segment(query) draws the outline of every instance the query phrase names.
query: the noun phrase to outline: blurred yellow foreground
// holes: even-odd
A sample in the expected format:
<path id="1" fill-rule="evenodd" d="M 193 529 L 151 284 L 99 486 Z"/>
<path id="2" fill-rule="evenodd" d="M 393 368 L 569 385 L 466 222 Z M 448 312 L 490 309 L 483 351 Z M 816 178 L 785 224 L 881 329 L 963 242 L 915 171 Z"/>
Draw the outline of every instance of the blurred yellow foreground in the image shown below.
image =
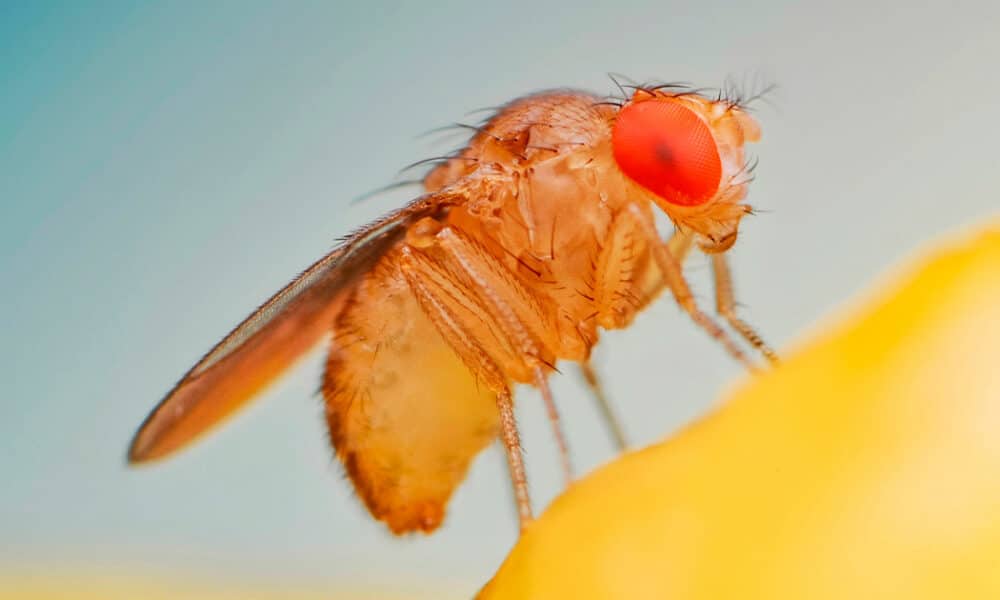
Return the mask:
<path id="1" fill-rule="evenodd" d="M 486 598 L 769 599 L 1000 599 L 1000 221 L 975 237 L 955 242 L 884 285 L 845 321 L 823 329 L 819 336 L 788 356 L 778 369 L 747 381 L 717 412 L 665 442 L 624 457 L 585 478 L 556 500 L 518 543 L 482 595 Z"/>

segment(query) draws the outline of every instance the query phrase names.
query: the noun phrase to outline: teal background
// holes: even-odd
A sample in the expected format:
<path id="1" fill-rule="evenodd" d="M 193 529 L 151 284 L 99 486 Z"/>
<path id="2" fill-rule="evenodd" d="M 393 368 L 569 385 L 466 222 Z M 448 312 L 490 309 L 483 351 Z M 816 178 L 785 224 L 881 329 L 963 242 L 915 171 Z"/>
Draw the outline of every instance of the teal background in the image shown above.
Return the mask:
<path id="1" fill-rule="evenodd" d="M 608 72 L 717 87 L 726 79 L 777 82 L 779 89 L 756 108 L 765 139 L 752 149 L 761 162 L 748 200 L 762 212 L 745 222 L 732 258 L 746 316 L 781 347 L 922 241 L 998 211 L 997 112 L 1000 8 L 989 2 L 952 2 L 931 8 L 908 2 L 821 3 L 625 2 L 598 4 L 505 1 L 488 3 L 320 2 L 0 3 L 0 541 L 0 574 L 74 569 L 107 574 L 144 573 L 324 585 L 452 585 L 471 592 L 492 573 L 516 536 L 508 482 L 500 451 L 486 451 L 454 498 L 442 532 L 395 541 L 360 508 L 326 444 L 317 388 L 321 356 L 309 361 L 224 430 L 171 461 L 146 469 L 126 470 L 123 451 L 135 427 L 171 384 L 231 326 L 348 231 L 409 198 L 405 190 L 351 205 L 349 200 L 393 180 L 402 165 L 452 149 L 462 138 L 419 134 L 538 88 L 568 86 L 612 93 Z M 596 357 L 635 441 L 659 439 L 704 412 L 741 371 L 665 298 L 626 331 L 606 334 Z M 572 368 L 554 382 L 577 465 L 584 471 L 612 457 L 612 448 Z M 542 507 L 559 489 L 558 463 L 537 393 L 522 389 L 519 409 L 536 504 Z M 690 265 L 702 302 L 712 302 L 704 261 Z"/>

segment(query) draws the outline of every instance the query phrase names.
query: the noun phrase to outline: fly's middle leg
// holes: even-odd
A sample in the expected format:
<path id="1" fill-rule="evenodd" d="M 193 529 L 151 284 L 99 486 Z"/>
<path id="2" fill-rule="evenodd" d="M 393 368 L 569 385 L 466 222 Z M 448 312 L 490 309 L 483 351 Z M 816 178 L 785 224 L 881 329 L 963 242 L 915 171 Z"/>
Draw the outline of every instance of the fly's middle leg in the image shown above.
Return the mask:
<path id="1" fill-rule="evenodd" d="M 628 442 L 623 426 L 603 388 L 599 376 L 588 358 L 580 363 L 580 372 L 591 391 L 593 395 L 604 423 L 618 450 L 623 451 L 628 448 Z"/>

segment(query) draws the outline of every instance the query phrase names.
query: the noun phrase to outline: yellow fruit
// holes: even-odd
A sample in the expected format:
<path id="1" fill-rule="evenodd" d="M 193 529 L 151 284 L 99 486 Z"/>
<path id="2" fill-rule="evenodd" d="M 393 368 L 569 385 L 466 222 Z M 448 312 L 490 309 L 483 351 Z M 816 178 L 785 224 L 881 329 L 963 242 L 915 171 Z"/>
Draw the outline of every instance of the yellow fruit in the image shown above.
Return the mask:
<path id="1" fill-rule="evenodd" d="M 482 594 L 483 598 L 554 599 L 626 598 L 725 599 L 1000 598 L 1000 220 L 975 236 L 948 244 L 887 283 L 843 321 L 823 329 L 814 340 L 789 353 L 779 368 L 749 379 L 717 411 L 667 441 L 620 458 L 573 485 L 526 532 Z"/>

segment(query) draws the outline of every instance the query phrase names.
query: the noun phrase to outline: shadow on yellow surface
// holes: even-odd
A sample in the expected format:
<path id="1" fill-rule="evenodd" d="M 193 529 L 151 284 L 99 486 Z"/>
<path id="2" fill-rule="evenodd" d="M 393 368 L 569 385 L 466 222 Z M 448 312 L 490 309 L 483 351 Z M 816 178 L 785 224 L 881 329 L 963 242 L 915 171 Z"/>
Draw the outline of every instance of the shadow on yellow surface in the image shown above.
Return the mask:
<path id="1" fill-rule="evenodd" d="M 521 539 L 481 596 L 485 598 L 622 598 L 719 599 L 1000 598 L 1000 220 L 975 235 L 947 243 L 888 281 L 843 319 L 823 327 L 813 340 L 790 352 L 781 367 L 745 382 L 717 411 L 668 441 L 628 455 L 585 477 L 554 502 Z"/>

